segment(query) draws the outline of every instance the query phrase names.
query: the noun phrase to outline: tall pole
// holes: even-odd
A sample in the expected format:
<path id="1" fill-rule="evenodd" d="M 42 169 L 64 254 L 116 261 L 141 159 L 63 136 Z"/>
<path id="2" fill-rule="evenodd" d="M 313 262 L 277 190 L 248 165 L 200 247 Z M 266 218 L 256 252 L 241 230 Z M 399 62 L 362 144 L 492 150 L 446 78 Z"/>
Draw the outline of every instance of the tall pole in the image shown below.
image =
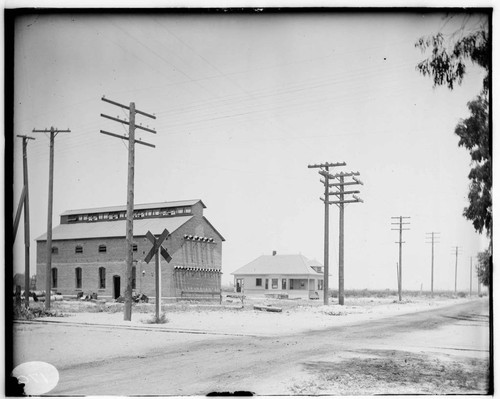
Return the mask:
<path id="1" fill-rule="evenodd" d="M 140 114 L 155 119 L 157 117 L 135 109 L 135 103 L 131 102 L 129 107 L 102 97 L 102 100 L 113 105 L 129 110 L 129 119 L 128 121 L 102 114 L 100 116 L 129 126 L 128 144 L 128 168 L 127 191 L 126 232 L 127 253 L 126 260 L 126 283 L 125 294 L 124 321 L 131 321 L 132 309 L 132 282 L 133 278 L 132 274 L 133 262 L 133 229 L 134 207 L 134 179 L 135 157 L 135 143 L 142 144 L 154 148 L 154 145 L 135 139 L 135 130 L 140 129 L 152 133 L 156 133 L 153 129 L 146 128 L 141 125 L 136 125 L 135 119 L 135 115 Z M 99 131 L 102 133 L 114 137 L 122 139 L 128 138 L 102 130 Z"/>
<path id="2" fill-rule="evenodd" d="M 457 292 L 457 274 L 458 256 L 458 247 L 459 246 L 455 247 L 455 259 L 456 257 L 455 266 L 455 284 L 454 289 L 455 295 Z"/>
<path id="3" fill-rule="evenodd" d="M 29 196 L 28 173 L 27 146 L 29 139 L 34 140 L 34 138 L 27 136 L 17 135 L 23 139 L 23 177 L 24 193 L 23 197 L 24 211 L 24 234 L 25 256 L 25 307 L 29 308 L 30 276 L 30 228 L 29 205 Z"/>
<path id="4" fill-rule="evenodd" d="M 339 304 L 344 306 L 344 177 L 342 174 L 339 178 L 340 183 L 339 188 L 339 226 Z"/>
<path id="5" fill-rule="evenodd" d="M 38 133 L 50 133 L 50 145 L 49 168 L 49 177 L 48 200 L 47 234 L 46 251 L 47 252 L 46 257 L 45 284 L 45 309 L 49 310 L 51 305 L 51 286 L 52 272 L 51 274 L 52 266 L 52 224 L 53 202 L 53 185 L 54 163 L 54 140 L 56 135 L 61 132 L 70 132 L 70 130 L 58 130 L 51 126 L 50 130 L 45 129 L 43 130 L 39 130 L 33 129 L 33 132 Z"/>
<path id="6" fill-rule="evenodd" d="M 402 244 L 404 243 L 402 240 L 402 231 L 405 230 L 410 230 L 407 228 L 403 228 L 403 225 L 407 225 L 411 223 L 407 222 L 403 222 L 403 219 L 408 219 L 411 217 L 398 216 L 400 217 L 391 217 L 391 219 L 396 219 L 400 221 L 391 223 L 393 225 L 399 225 L 399 228 L 394 228 L 390 230 L 399 230 L 399 241 L 395 243 L 399 244 L 399 260 L 398 287 L 398 291 L 399 301 L 403 300 L 402 299 Z"/>
<path id="7" fill-rule="evenodd" d="M 435 241 L 441 237 L 436 236 L 441 233 L 435 232 L 430 232 L 432 233 L 426 233 L 426 234 L 431 236 L 426 238 L 429 239 L 430 237 L 431 249 L 431 297 L 435 296 L 434 295 L 434 244 L 439 242 Z"/>
<path id="8" fill-rule="evenodd" d="M 325 166 L 326 175 L 325 176 L 325 189 L 324 196 L 325 194 L 324 213 L 324 271 L 324 281 L 323 285 L 324 291 L 324 305 L 328 305 L 329 301 L 329 243 L 329 176 L 329 167 Z"/>
<path id="9" fill-rule="evenodd" d="M 472 255 L 470 258 L 470 291 L 469 296 L 472 297 Z"/>
<path id="10" fill-rule="evenodd" d="M 345 162 L 333 163 L 326 162 L 321 164 L 308 165 L 308 168 L 320 168 L 319 174 L 325 178 L 321 181 L 324 185 L 324 192 L 325 198 L 320 198 L 324 203 L 324 260 L 323 289 L 324 305 L 329 305 L 329 232 L 329 178 L 330 180 L 329 168 L 331 167 L 346 166 Z"/>
<path id="11" fill-rule="evenodd" d="M 158 249 L 155 254 L 155 285 L 156 293 L 155 308 L 156 320 L 160 320 L 159 319 L 161 312 L 161 279 L 160 256 L 160 249 Z"/>

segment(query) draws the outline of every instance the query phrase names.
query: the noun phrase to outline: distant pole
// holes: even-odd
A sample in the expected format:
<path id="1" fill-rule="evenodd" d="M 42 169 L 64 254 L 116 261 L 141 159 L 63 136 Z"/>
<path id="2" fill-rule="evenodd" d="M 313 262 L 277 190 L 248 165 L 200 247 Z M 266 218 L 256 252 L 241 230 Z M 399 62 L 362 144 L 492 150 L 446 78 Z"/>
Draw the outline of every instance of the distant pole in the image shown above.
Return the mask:
<path id="1" fill-rule="evenodd" d="M 160 250 L 159 247 L 155 254 L 155 280 L 156 298 L 155 302 L 156 318 L 158 320 L 160 316 L 161 312 L 161 279 L 160 256 Z"/>
<path id="2" fill-rule="evenodd" d="M 53 185 L 54 163 L 54 141 L 56 134 L 64 132 L 69 133 L 70 129 L 63 130 L 59 130 L 52 127 L 49 129 L 39 130 L 33 129 L 33 133 L 50 133 L 50 146 L 49 169 L 49 179 L 48 202 L 47 236 L 47 240 L 46 244 L 47 250 L 47 256 L 45 276 L 45 309 L 49 310 L 51 305 L 51 287 L 52 243 L 52 224 L 53 202 Z"/>
<path id="3" fill-rule="evenodd" d="M 432 235 L 430 236 L 431 242 L 429 243 L 433 244 L 431 246 L 431 297 L 434 297 L 434 288 L 433 290 L 434 284 L 434 244 L 439 242 L 435 241 L 440 237 L 435 236 L 441 233 L 436 232 L 432 232 L 430 233 L 426 233 Z"/>
<path id="4" fill-rule="evenodd" d="M 459 246 L 452 247 L 455 249 L 455 284 L 454 289 L 455 295 L 457 292 L 457 278 L 458 262 Z"/>
<path id="5" fill-rule="evenodd" d="M 156 117 L 147 113 L 140 111 L 135 108 L 135 103 L 131 102 L 129 106 L 124 105 L 107 99 L 103 96 L 101 100 L 116 106 L 129 110 L 129 119 L 128 121 L 102 114 L 100 116 L 129 126 L 129 133 L 128 137 L 122 136 L 102 130 L 99 133 L 122 139 L 127 139 L 129 143 L 128 148 L 128 168 L 127 191 L 126 232 L 127 251 L 126 262 L 126 285 L 125 294 L 124 321 L 131 321 L 132 309 L 132 282 L 133 278 L 132 274 L 133 262 L 133 229 L 134 207 L 134 179 L 135 157 L 135 143 L 142 144 L 154 148 L 154 145 L 135 139 L 135 130 L 140 129 L 152 133 L 157 133 L 153 129 L 146 128 L 141 125 L 136 125 L 135 119 L 135 115 L 140 114 L 156 120 Z"/>
<path id="6" fill-rule="evenodd" d="M 330 177 L 329 170 L 330 167 L 345 166 L 345 162 L 333 163 L 324 162 L 326 163 L 312 165 L 308 165 L 308 168 L 320 168 L 319 174 L 325 178 L 321 181 L 324 185 L 324 191 L 325 199 L 321 199 L 324 203 L 324 276 L 323 286 L 324 306 L 329 304 L 329 256 L 329 181 Z"/>
<path id="7" fill-rule="evenodd" d="M 411 223 L 408 222 L 403 224 L 403 219 L 410 219 L 410 217 L 398 216 L 400 217 L 391 217 L 391 219 L 396 219 L 400 221 L 398 222 L 393 222 L 390 224 L 395 225 L 399 225 L 399 228 L 394 228 L 390 230 L 399 230 L 399 241 L 395 243 L 399 244 L 399 281 L 398 289 L 399 301 L 403 300 L 402 299 L 402 244 L 404 243 L 402 240 L 402 231 L 405 230 L 410 230 L 407 228 L 403 228 L 403 225 L 407 225 Z"/>
<path id="8" fill-rule="evenodd" d="M 470 291 L 469 296 L 472 297 L 472 255 L 470 258 Z"/>
<path id="9" fill-rule="evenodd" d="M 36 140 L 30 136 L 21 135 L 16 136 L 23 139 L 23 172 L 24 196 L 22 196 L 24 199 L 24 233 L 25 255 L 25 307 L 28 308 L 29 306 L 30 278 L 30 228 L 29 205 L 29 196 L 28 173 L 27 146 L 29 139 Z"/>

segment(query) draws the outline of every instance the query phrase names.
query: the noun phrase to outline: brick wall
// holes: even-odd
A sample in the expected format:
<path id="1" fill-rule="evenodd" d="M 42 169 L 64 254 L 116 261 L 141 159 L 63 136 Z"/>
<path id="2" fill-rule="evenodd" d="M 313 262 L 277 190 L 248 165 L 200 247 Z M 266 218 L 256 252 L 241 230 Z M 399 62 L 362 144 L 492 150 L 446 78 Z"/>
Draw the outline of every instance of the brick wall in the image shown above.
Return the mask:
<path id="1" fill-rule="evenodd" d="M 72 240 L 53 240 L 52 246 L 57 248 L 57 253 L 52 254 L 52 268 L 58 268 L 58 285 L 53 289 L 65 295 L 75 295 L 81 291 L 85 294 L 95 292 L 100 297 L 115 297 L 113 277 L 118 276 L 120 280 L 120 294 L 123 295 L 126 287 L 126 239 L 122 238 L 95 238 Z M 184 273 L 182 283 L 175 271 L 175 266 L 207 268 L 221 270 L 222 260 L 222 239 L 197 210 L 190 220 L 174 232 L 163 244 L 172 257 L 172 261 L 168 263 L 160 257 L 162 276 L 162 297 L 180 296 L 181 291 L 195 287 L 208 290 L 220 289 L 220 273 Z M 136 292 L 142 292 L 151 297 L 155 295 L 155 282 L 154 273 L 155 263 L 154 256 L 148 265 L 143 261 L 153 245 L 144 237 L 135 237 L 133 242 L 137 244 L 137 250 L 133 253 L 136 261 Z M 37 290 L 45 290 L 46 241 L 37 241 Z M 213 238 L 214 243 L 194 242 L 185 239 L 184 234 Z M 103 290 L 99 288 L 99 267 L 105 267 L 106 286 Z M 82 269 L 82 288 L 76 288 L 76 277 L 75 270 L 78 266 Z M 106 245 L 106 252 L 99 252 L 99 245 Z M 83 253 L 75 253 L 76 246 L 82 246 Z"/>

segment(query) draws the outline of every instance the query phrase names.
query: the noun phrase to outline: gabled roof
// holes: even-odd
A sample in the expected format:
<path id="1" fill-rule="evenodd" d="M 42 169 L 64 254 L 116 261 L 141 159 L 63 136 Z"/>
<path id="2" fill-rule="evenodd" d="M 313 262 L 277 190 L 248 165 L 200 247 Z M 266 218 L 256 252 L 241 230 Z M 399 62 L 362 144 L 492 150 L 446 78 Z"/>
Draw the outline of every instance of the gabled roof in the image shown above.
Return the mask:
<path id="1" fill-rule="evenodd" d="M 291 274 L 298 275 L 311 275 L 318 276 L 323 274 L 315 271 L 311 266 L 322 266 L 318 261 L 311 261 L 302 255 L 262 255 L 253 261 L 231 273 L 233 275 L 287 275 Z M 312 262 L 315 264 L 310 264 Z"/>
<path id="2" fill-rule="evenodd" d="M 190 200 L 176 201 L 154 203 L 142 204 L 134 204 L 134 210 L 141 210 L 159 208 L 166 208 L 175 207 L 190 206 L 194 205 L 199 202 L 200 202 L 204 209 L 206 208 L 205 204 L 199 199 Z M 74 215 L 93 213 L 115 212 L 120 211 L 126 211 L 126 205 L 121 205 L 115 206 L 81 209 L 72 210 L 68 210 L 61 214 L 61 216 Z"/>
<path id="3" fill-rule="evenodd" d="M 108 221 L 85 223 L 61 224 L 55 227 L 52 231 L 52 240 L 59 240 L 96 238 L 113 237 L 126 237 L 126 220 L 115 220 L 113 221 Z M 155 235 L 161 234 L 165 228 L 172 233 L 195 216 L 178 216 L 170 218 L 159 218 L 137 219 L 133 221 L 133 229 L 134 237 L 143 236 L 149 231 Z M 36 239 L 36 241 L 46 241 L 46 233 Z"/>

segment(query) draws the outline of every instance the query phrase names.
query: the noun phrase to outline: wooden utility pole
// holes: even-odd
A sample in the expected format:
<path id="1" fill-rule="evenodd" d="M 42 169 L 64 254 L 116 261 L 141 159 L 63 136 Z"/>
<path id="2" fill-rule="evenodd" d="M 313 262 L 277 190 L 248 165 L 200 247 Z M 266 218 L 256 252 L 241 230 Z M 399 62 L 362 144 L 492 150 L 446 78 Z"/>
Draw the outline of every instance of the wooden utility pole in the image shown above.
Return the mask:
<path id="1" fill-rule="evenodd" d="M 52 223 L 53 201 L 53 186 L 54 164 L 54 140 L 58 133 L 70 133 L 70 129 L 60 130 L 53 127 L 49 129 L 37 130 L 33 128 L 33 133 L 50 133 L 50 146 L 49 169 L 49 179 L 48 202 L 47 237 L 47 256 L 45 276 L 45 309 L 50 309 L 51 303 L 51 298 L 52 258 Z"/>
<path id="2" fill-rule="evenodd" d="M 308 168 L 321 168 L 318 172 L 320 175 L 324 177 L 324 180 L 319 179 L 324 185 L 324 191 L 325 199 L 321 199 L 324 203 L 325 208 L 324 219 L 324 279 L 323 283 L 324 297 L 324 305 L 328 305 L 329 301 L 328 293 L 329 289 L 329 175 L 329 168 L 331 167 L 346 166 L 345 162 L 335 163 L 330 163 L 326 162 L 321 164 L 308 165 Z"/>
<path id="3" fill-rule="evenodd" d="M 344 186 L 347 185 L 359 184 L 364 185 L 361 181 L 353 176 L 359 176 L 359 172 L 355 172 L 345 173 L 341 172 L 331 177 L 339 181 L 329 185 L 338 189 L 338 191 L 329 193 L 338 197 L 338 200 L 329 202 L 330 204 L 334 204 L 338 206 L 340 211 L 339 212 L 339 304 L 344 306 L 344 206 L 348 203 L 364 202 L 354 194 L 360 193 L 358 190 L 349 191 L 345 191 Z M 352 194 L 354 199 L 345 199 L 344 195 Z M 344 181 L 344 177 L 352 177 L 353 181 Z"/>
<path id="4" fill-rule="evenodd" d="M 469 296 L 472 297 L 472 255 L 470 258 L 470 291 Z"/>
<path id="5" fill-rule="evenodd" d="M 16 216 L 14 223 L 14 240 L 16 235 L 20 219 L 21 210 L 24 206 L 24 234 L 25 256 L 25 307 L 29 308 L 30 274 L 30 229 L 29 206 L 28 164 L 27 161 L 27 148 L 28 140 L 35 140 L 35 138 L 24 135 L 16 135 L 23 139 L 23 189 Z"/>
<path id="6" fill-rule="evenodd" d="M 454 246 L 456 247 L 452 247 L 455 251 L 454 250 L 455 258 L 455 280 L 454 289 L 455 295 L 457 292 L 457 274 L 458 264 L 459 246 Z"/>
<path id="7" fill-rule="evenodd" d="M 107 99 L 103 96 L 101 100 L 116 106 L 129 110 L 129 119 L 128 121 L 102 114 L 100 116 L 109 119 L 113 121 L 125 124 L 129 126 L 129 133 L 128 137 L 108 132 L 100 129 L 100 133 L 104 134 L 124 140 L 128 140 L 129 144 L 128 149 L 128 176 L 127 185 L 126 238 L 127 246 L 126 269 L 126 287 L 125 294 L 124 321 L 131 321 L 132 305 L 132 288 L 133 248 L 133 228 L 134 206 L 134 179 L 135 157 L 135 143 L 141 144 L 155 148 L 154 145 L 135 139 L 135 128 L 156 134 L 156 131 L 146 128 L 141 125 L 136 125 L 135 118 L 135 114 L 140 114 L 153 119 L 157 117 L 135 109 L 135 103 L 131 102 L 129 106 L 124 105 Z"/>
<path id="8" fill-rule="evenodd" d="M 434 244 L 439 242 L 435 240 L 439 239 L 438 235 L 441 233 L 437 232 L 430 232 L 432 233 L 425 233 L 431 237 L 427 236 L 426 238 L 429 239 L 430 237 L 431 241 L 429 242 L 428 240 L 427 243 L 432 243 L 431 250 L 431 297 L 433 297 L 434 291 L 433 293 L 434 281 Z"/>
<path id="9" fill-rule="evenodd" d="M 409 228 L 403 228 L 403 225 L 411 224 L 409 222 L 403 223 L 403 219 L 410 219 L 410 217 L 398 216 L 400 217 L 391 217 L 391 219 L 398 219 L 400 222 L 391 222 L 391 225 L 399 225 L 399 228 L 390 230 L 399 230 L 399 241 L 394 243 L 399 244 L 399 261 L 398 266 L 399 264 L 398 273 L 398 289 L 399 301 L 403 300 L 402 299 L 402 244 L 405 243 L 402 239 L 402 230 L 409 230 Z"/>

